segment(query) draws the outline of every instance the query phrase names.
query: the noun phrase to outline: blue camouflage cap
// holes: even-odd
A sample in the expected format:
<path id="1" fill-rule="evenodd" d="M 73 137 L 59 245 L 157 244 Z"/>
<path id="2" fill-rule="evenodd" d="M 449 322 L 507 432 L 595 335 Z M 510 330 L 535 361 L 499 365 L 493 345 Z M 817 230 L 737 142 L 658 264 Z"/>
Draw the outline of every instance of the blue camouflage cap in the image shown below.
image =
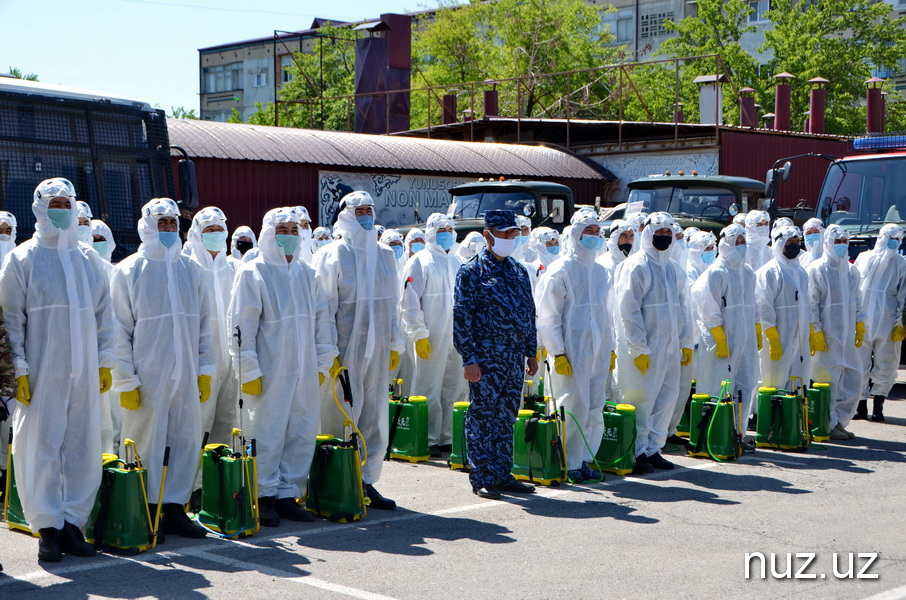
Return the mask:
<path id="1" fill-rule="evenodd" d="M 501 231 L 506 231 L 514 229 L 520 229 L 516 222 L 516 215 L 514 211 L 510 210 L 488 210 L 484 216 L 486 228 L 492 228 Z"/>

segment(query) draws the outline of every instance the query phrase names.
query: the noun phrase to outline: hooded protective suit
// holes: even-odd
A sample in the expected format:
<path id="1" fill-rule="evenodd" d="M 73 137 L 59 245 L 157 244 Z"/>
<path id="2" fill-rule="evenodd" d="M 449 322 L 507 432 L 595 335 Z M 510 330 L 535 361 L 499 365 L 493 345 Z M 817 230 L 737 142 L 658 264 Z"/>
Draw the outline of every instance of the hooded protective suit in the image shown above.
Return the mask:
<path id="1" fill-rule="evenodd" d="M 769 245 L 770 239 L 770 216 L 766 211 L 754 210 L 747 213 L 745 221 L 747 254 L 746 263 L 756 272 L 772 259 L 772 253 Z M 758 223 L 769 223 L 762 225 Z"/>
<path id="2" fill-rule="evenodd" d="M 118 455 L 120 442 L 121 416 L 121 410 L 116 393 L 109 391 L 101 394 L 101 420 L 102 452 Z M 101 220 L 93 219 L 91 223 L 92 236 L 99 235 L 105 238 L 105 242 L 93 242 L 93 247 L 103 259 L 102 263 L 109 282 L 112 276 L 115 267 L 111 262 L 113 252 L 116 247 L 112 232 L 108 226 Z"/>
<path id="3" fill-rule="evenodd" d="M 896 381 L 901 352 L 901 342 L 892 340 L 894 328 L 903 326 L 903 315 L 906 308 L 906 261 L 898 250 L 903 237 L 903 228 L 896 224 L 886 224 L 881 229 L 873 250 L 861 253 L 854 264 L 861 274 L 860 287 L 866 319 L 866 330 L 864 343 L 860 350 L 867 377 L 862 397 L 888 396 L 893 385 Z M 894 239 L 895 248 L 888 248 L 888 241 Z"/>
<path id="4" fill-rule="evenodd" d="M 402 286 L 404 277 L 403 273 L 408 259 L 408 254 L 403 236 L 396 229 L 387 229 L 380 237 L 380 242 L 386 245 L 397 255 L 395 248 L 399 248 L 399 256 L 396 261 L 398 276 L 397 285 Z M 413 356 L 411 350 L 400 354 L 400 362 L 396 369 L 391 370 L 391 383 L 398 379 L 402 379 L 402 386 L 394 385 L 394 389 L 399 391 L 401 396 L 407 396 L 411 394 L 411 386 L 414 369 Z M 390 246 L 390 243 L 397 240 L 401 242 L 402 246 Z M 398 313 L 402 311 L 402 306 L 400 306 Z"/>
<path id="5" fill-rule="evenodd" d="M 113 266 L 112 263 L 112 258 L 116 245 L 112 232 L 108 225 L 103 221 L 98 219 L 93 219 L 91 222 L 92 236 L 100 235 L 105 238 L 105 242 L 92 242 L 94 248 L 105 262 L 105 266 L 107 267 L 108 275 L 112 275 Z"/>
<path id="6" fill-rule="evenodd" d="M 232 429 L 238 426 L 237 379 L 230 360 L 229 345 L 232 335 L 227 322 L 235 272 L 237 263 L 227 258 L 225 243 L 214 258 L 203 242 L 203 230 L 210 226 L 221 226 L 227 232 L 226 217 L 218 207 L 205 207 L 194 215 L 184 251 L 203 271 L 209 305 L 209 324 L 216 371 L 211 383 L 209 400 L 201 405 L 202 432 L 209 432 L 209 443 L 230 443 Z"/>
<path id="7" fill-rule="evenodd" d="M 481 233 L 474 231 L 468 234 L 462 243 L 460 243 L 456 251 L 456 255 L 461 263 L 466 263 L 486 247 L 486 243 Z"/>
<path id="8" fill-rule="evenodd" d="M 689 286 L 691 287 L 702 273 L 712 265 L 716 258 L 714 254 L 710 254 L 710 261 L 706 263 L 706 249 L 710 246 L 716 246 L 711 252 L 717 251 L 716 241 L 712 232 L 699 231 L 691 234 L 688 241 L 688 258 L 686 266 L 686 272 Z"/>
<path id="9" fill-rule="evenodd" d="M 296 221 L 299 225 L 299 235 L 301 239 L 297 253 L 298 259 L 310 266 L 312 262 L 312 258 L 314 251 L 312 244 L 313 233 L 310 225 L 311 219 L 307 208 L 303 206 L 296 206 L 291 209 L 296 216 Z"/>
<path id="10" fill-rule="evenodd" d="M 516 240 L 518 240 L 516 249 L 511 256 L 524 264 L 530 264 L 534 257 L 528 247 L 528 244 L 531 232 L 531 220 L 525 216 L 516 214 L 516 224 L 521 228 L 528 227 L 530 231 L 526 234 L 520 233 Z"/>
<path id="11" fill-rule="evenodd" d="M 679 397 L 682 349 L 691 348 L 692 338 L 685 306 L 685 285 L 678 281 L 679 269 L 671 264 L 669 251 L 659 251 L 653 245 L 653 233 L 663 228 L 673 228 L 674 222 L 670 214 L 659 212 L 650 215 L 646 226 L 640 235 L 640 250 L 622 263 L 615 288 L 615 310 L 617 349 L 617 371 L 614 387 L 620 401 L 636 406 L 637 437 L 634 454 L 650 456 L 660 451 L 666 441 L 670 421 Z M 643 374 L 634 362 L 641 355 L 648 355 L 649 361 L 647 372 Z"/>
<path id="12" fill-rule="evenodd" d="M 258 247 L 256 235 L 250 227 L 246 226 L 241 226 L 235 229 L 231 237 L 230 258 L 240 262 L 246 260 L 246 256 Z M 252 249 L 246 252 L 245 255 L 238 249 L 237 244 L 241 237 L 248 237 L 252 243 Z M 247 259 L 251 259 L 250 255 Z"/>
<path id="13" fill-rule="evenodd" d="M 394 253 L 387 247 L 377 243 L 377 231 L 363 229 L 354 215 L 356 206 L 374 204 L 367 192 L 352 192 L 343 199 L 345 206 L 339 213 L 336 228 L 343 238 L 322 249 L 314 258 L 314 268 L 328 300 L 328 314 L 336 323 L 336 343 L 341 364 L 349 369 L 353 400 L 352 415 L 370 451 L 363 472 L 364 483 L 373 484 L 379 479 L 389 435 L 389 406 L 387 397 L 391 351 L 402 352 L 404 348 L 397 317 L 399 301 L 398 281 Z M 343 434 L 343 416 L 335 405 L 328 381 L 322 392 L 321 432 L 336 435 Z"/>
<path id="14" fill-rule="evenodd" d="M 410 243 L 414 240 L 424 245 L 426 241 L 424 233 L 421 229 L 416 228 L 412 228 L 405 237 L 404 244 L 406 248 L 404 255 L 408 258 L 413 254 L 410 248 Z"/>
<path id="15" fill-rule="evenodd" d="M 122 410 L 122 437 L 133 439 L 148 471 L 148 503 L 185 504 L 189 500 L 195 480 L 202 434 L 198 379 L 200 375 L 214 376 L 216 372 L 215 352 L 211 343 L 209 304 L 205 274 L 199 265 L 182 253 L 178 241 L 168 248 L 160 241 L 158 219 L 165 217 L 179 218 L 179 211 L 175 202 L 168 198 L 153 199 L 143 207 L 137 230 L 142 242 L 137 252 L 118 263 L 111 282 L 111 292 L 117 325 L 117 367 L 114 372 L 114 390 L 121 393 L 138 389 L 140 394 L 139 408 Z M 158 486 L 149 482 L 160 482 L 162 460 L 167 446 L 171 448 L 164 498 L 158 499 Z"/>
<path id="16" fill-rule="evenodd" d="M 786 227 L 778 231 L 774 238 L 772 247 L 773 259 L 756 272 L 756 317 L 764 333 L 776 326 L 783 355 L 777 360 L 770 359 L 770 345 L 766 333 L 760 354 L 761 376 L 759 387 L 774 387 L 778 389 L 791 389 L 790 377 L 800 377 L 807 385 L 810 374 L 809 326 L 811 321 L 808 291 L 808 278 L 797 258 L 789 259 L 784 256 L 783 249 L 788 240 L 799 235 L 795 228 Z"/>
<path id="17" fill-rule="evenodd" d="M 238 337 L 229 336 L 229 349 L 242 383 L 262 378 L 262 393 L 256 396 L 244 395 L 249 416 L 249 431 L 247 437 L 257 439 L 258 497 L 301 498 L 305 491 L 319 425 L 320 407 L 319 390 L 312 382 L 318 373 L 327 374 L 337 353 L 334 343 L 336 334 L 323 290 L 317 282 L 313 270 L 293 256 L 289 263 L 283 250 L 276 244 L 275 229 L 280 223 L 296 222 L 289 208 L 270 210 L 264 217 L 258 257 L 242 265 L 236 273 L 229 313 L 230 330 L 240 329 L 242 336 L 240 349 Z"/>
<path id="18" fill-rule="evenodd" d="M 77 242 L 75 192 L 70 182 L 60 178 L 43 181 L 35 190 L 32 209 L 37 221 L 34 237 L 8 253 L 0 273 L 0 303 L 3 307 L 16 377 L 27 375 L 30 388 L 30 405 L 17 403 L 12 416 L 14 432 L 13 451 L 16 463 L 16 482 L 26 518 L 33 532 L 50 527 L 61 529 L 66 522 L 83 528 L 94 504 L 101 477 L 100 390 L 99 368 L 112 368 L 115 361 L 114 334 L 108 284 L 100 256 Z M 59 196 L 70 200 L 70 222 L 65 229 L 56 228 L 47 216 L 48 203 Z"/>
<path id="19" fill-rule="evenodd" d="M 79 221 L 76 226 L 77 238 L 81 243 L 92 244 L 92 235 L 90 222 L 93 216 L 90 206 L 85 202 L 80 200 L 76 202 Z M 84 225 L 80 223 L 82 219 L 86 219 L 88 223 Z"/>
<path id="20" fill-rule="evenodd" d="M 312 243 L 312 255 L 322 247 L 330 243 L 333 239 L 330 228 L 321 226 L 323 227 L 318 227 L 313 231 L 311 245 Z"/>
<path id="21" fill-rule="evenodd" d="M 859 271 L 854 265 L 850 264 L 848 254 L 841 257 L 835 253 L 835 241 L 842 238 L 849 239 L 849 233 L 841 226 L 831 225 L 825 230 L 823 255 L 807 267 L 811 320 L 816 330 L 822 331 L 827 345 L 827 352 L 815 351 L 812 364 L 812 380 L 831 383 L 831 427 L 848 425 L 854 413 L 864 386 L 865 374 L 862 353 L 855 347 L 856 323 L 865 321 L 865 313 L 862 308 Z"/>
<path id="22" fill-rule="evenodd" d="M 628 214 L 624 216 L 623 220 L 630 224 L 631 227 L 635 233 L 633 244 L 630 254 L 637 253 L 640 247 L 641 239 L 640 233 L 643 225 L 649 216 L 648 213 L 642 212 Z"/>
<path id="23" fill-rule="evenodd" d="M 0 211 L 0 225 L 5 225 L 10 227 L 12 231 L 8 238 L 4 234 L 3 239 L 0 239 L 0 265 L 1 267 L 5 257 L 10 251 L 16 247 L 17 227 L 16 217 L 11 213 L 7 211 Z"/>
<path id="24" fill-rule="evenodd" d="M 400 279 L 402 279 L 402 275 L 407 259 L 405 250 L 404 239 L 400 233 L 395 229 L 386 229 L 381 236 L 379 241 L 383 244 L 388 246 L 394 253 L 396 259 L 396 263 Z M 396 257 L 397 250 L 394 250 L 395 246 L 389 246 L 394 242 L 398 242 L 403 245 L 397 246 L 399 249 L 399 256 Z"/>
<path id="25" fill-rule="evenodd" d="M 588 249 L 581 241 L 585 227 L 598 224 L 597 215 L 588 212 L 574 214 L 572 221 L 570 252 L 554 262 L 540 281 L 535 295 L 537 310 L 537 328 L 540 341 L 551 356 L 565 355 L 571 365 L 572 375 L 562 375 L 553 370 L 549 374 L 549 392 L 557 397 L 557 404 L 574 416 L 566 418 L 567 470 L 581 469 L 583 462 L 591 461 L 598 449 L 604 432 L 602 413 L 605 401 L 605 385 L 609 376 L 611 355 L 615 348 L 612 317 L 611 282 L 609 272 L 596 260 L 597 248 Z M 585 446 L 582 433 L 590 447 Z"/>
<path id="26" fill-rule="evenodd" d="M 529 251 L 536 257 L 531 264 L 534 270 L 534 276 L 537 281 L 546 271 L 549 265 L 563 255 L 561 245 L 548 247 L 547 242 L 555 240 L 560 243 L 560 234 L 555 230 L 548 227 L 540 227 L 533 230 L 530 235 L 529 246 Z M 552 253 L 550 250 L 556 250 Z"/>
<path id="27" fill-rule="evenodd" d="M 627 257 L 619 247 L 619 237 L 627 231 L 635 231 L 634 227 L 628 222 L 623 220 L 617 220 L 612 223 L 610 231 L 605 243 L 606 251 L 599 256 L 597 260 L 606 268 L 611 275 L 612 281 L 616 281 L 616 272 L 617 266 L 623 263 Z"/>
<path id="28" fill-rule="evenodd" d="M 406 264 L 402 289 L 401 318 L 403 328 L 408 338 L 407 354 L 411 353 L 414 363 L 412 393 L 427 396 L 429 420 L 428 434 L 429 444 L 445 445 L 452 443 L 452 412 L 454 403 L 465 398 L 467 386 L 462 374 L 462 359 L 453 347 L 453 291 L 456 274 L 461 264 L 452 250 L 445 252 L 437 242 L 438 229 L 454 225 L 452 218 L 440 213 L 433 213 L 427 220 L 425 231 L 427 242 L 425 251 L 417 253 Z M 430 345 L 430 356 L 425 358 L 418 355 L 418 342 L 426 339 Z"/>
<path id="29" fill-rule="evenodd" d="M 799 258 L 801 266 L 804 268 L 821 257 L 823 252 L 824 226 L 822 220 L 815 218 L 810 218 L 803 226 L 803 233 L 812 228 L 818 228 L 820 232 L 817 235 L 817 240 L 813 242 L 809 238 L 809 234 L 805 234 L 805 241 L 806 251 L 801 254 Z"/>
<path id="30" fill-rule="evenodd" d="M 719 255 L 713 264 L 692 284 L 691 295 L 700 342 L 697 354 L 698 365 L 696 383 L 696 392 L 719 397 L 722 381 L 729 378 L 734 399 L 741 390 L 743 402 L 742 413 L 747 418 L 751 411 L 751 404 L 759 375 L 757 342 L 755 335 L 756 312 L 755 301 L 755 274 L 745 262 L 746 245 L 736 246 L 738 236 L 745 236 L 744 226 L 734 224 L 723 229 L 720 234 Z M 717 343 L 712 332 L 717 327 L 722 327 L 730 355 L 725 358 L 717 358 Z"/>

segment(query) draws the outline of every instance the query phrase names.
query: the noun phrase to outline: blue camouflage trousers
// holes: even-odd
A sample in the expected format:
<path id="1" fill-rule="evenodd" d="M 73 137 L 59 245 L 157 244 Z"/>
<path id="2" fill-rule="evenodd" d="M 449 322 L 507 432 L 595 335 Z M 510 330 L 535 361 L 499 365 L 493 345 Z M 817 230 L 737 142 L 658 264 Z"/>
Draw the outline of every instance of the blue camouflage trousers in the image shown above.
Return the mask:
<path id="1" fill-rule="evenodd" d="M 498 349 L 497 353 L 479 360 L 482 376 L 477 383 L 469 382 L 470 406 L 464 418 L 467 449 L 471 470 L 469 476 L 473 488 L 502 484 L 512 479 L 513 426 L 520 406 L 524 375 L 524 358 L 521 352 L 513 352 L 509 349 Z"/>

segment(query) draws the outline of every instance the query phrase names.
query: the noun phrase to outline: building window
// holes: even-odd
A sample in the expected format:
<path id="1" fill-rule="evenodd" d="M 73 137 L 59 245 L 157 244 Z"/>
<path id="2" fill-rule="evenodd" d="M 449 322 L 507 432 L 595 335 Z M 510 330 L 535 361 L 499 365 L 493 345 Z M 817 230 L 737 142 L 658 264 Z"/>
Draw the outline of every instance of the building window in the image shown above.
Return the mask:
<path id="1" fill-rule="evenodd" d="M 633 31 L 633 19 L 631 16 L 626 18 L 618 18 L 616 22 L 616 42 L 626 42 L 630 41 L 634 38 Z"/>
<path id="2" fill-rule="evenodd" d="M 264 72 L 257 73 L 251 73 L 251 87 L 263 87 L 267 85 L 267 74 Z"/>
<path id="3" fill-rule="evenodd" d="M 640 16 L 640 38 L 651 38 L 666 35 L 667 31 L 664 26 L 665 21 L 673 21 L 675 17 L 675 12 L 664 12 L 660 13 L 652 13 Z"/>
<path id="4" fill-rule="evenodd" d="M 748 4 L 752 11 L 748 16 L 748 22 L 753 23 L 766 21 L 765 14 L 770 8 L 770 0 L 758 0 L 756 1 L 749 1 Z"/>
<path id="5" fill-rule="evenodd" d="M 203 68 L 204 84 L 204 88 L 203 93 L 213 93 L 237 90 L 242 89 L 241 82 L 241 63 L 237 62 L 232 64 L 207 67 Z"/>
<path id="6" fill-rule="evenodd" d="M 282 83 L 286 83 L 290 82 L 293 78 L 293 74 L 289 69 L 293 66 L 294 62 L 291 55 L 285 55 L 281 57 L 282 77 Z"/>

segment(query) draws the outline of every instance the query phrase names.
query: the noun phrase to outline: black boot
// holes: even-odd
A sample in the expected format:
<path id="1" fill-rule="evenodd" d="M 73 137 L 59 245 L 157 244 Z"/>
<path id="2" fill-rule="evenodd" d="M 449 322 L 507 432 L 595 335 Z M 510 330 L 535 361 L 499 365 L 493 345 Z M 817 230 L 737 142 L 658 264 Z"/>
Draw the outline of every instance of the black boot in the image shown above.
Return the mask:
<path id="1" fill-rule="evenodd" d="M 872 421 L 877 422 L 884 422 L 885 420 L 883 413 L 884 396 L 873 396 L 873 408 L 871 418 Z"/>
<path id="2" fill-rule="evenodd" d="M 864 420 L 868 418 L 867 400 L 862 398 L 858 403 L 855 413 L 851 420 Z"/>
<path id="3" fill-rule="evenodd" d="M 280 518 L 276 510 L 275 505 L 276 500 L 274 496 L 270 496 L 266 497 L 258 497 L 259 521 L 261 526 L 270 527 L 276 527 L 280 525 Z"/>
<path id="4" fill-rule="evenodd" d="M 276 512 L 281 518 L 285 518 L 293 521 L 304 522 L 312 522 L 316 520 L 315 516 L 310 512 L 299 505 L 295 498 L 281 498 L 275 500 L 274 505 Z"/>
<path id="5" fill-rule="evenodd" d="M 162 521 L 162 529 L 168 534 L 197 539 L 204 538 L 207 534 L 205 529 L 191 520 L 185 512 L 184 505 L 173 503 L 165 503 L 163 506 Z"/>
<path id="6" fill-rule="evenodd" d="M 62 551 L 70 555 L 82 557 L 91 557 L 96 555 L 96 549 L 85 541 L 84 537 L 80 529 L 73 524 L 66 521 L 59 537 Z"/>
<path id="7" fill-rule="evenodd" d="M 396 509 L 396 502 L 390 499 L 384 497 L 376 490 L 372 484 L 363 484 L 365 495 L 370 501 L 370 506 L 375 509 L 384 510 L 392 510 Z"/>
<path id="8" fill-rule="evenodd" d="M 38 533 L 40 537 L 39 544 L 38 557 L 39 561 L 56 562 L 62 560 L 62 553 L 60 541 L 61 530 L 52 527 L 40 529 Z"/>

